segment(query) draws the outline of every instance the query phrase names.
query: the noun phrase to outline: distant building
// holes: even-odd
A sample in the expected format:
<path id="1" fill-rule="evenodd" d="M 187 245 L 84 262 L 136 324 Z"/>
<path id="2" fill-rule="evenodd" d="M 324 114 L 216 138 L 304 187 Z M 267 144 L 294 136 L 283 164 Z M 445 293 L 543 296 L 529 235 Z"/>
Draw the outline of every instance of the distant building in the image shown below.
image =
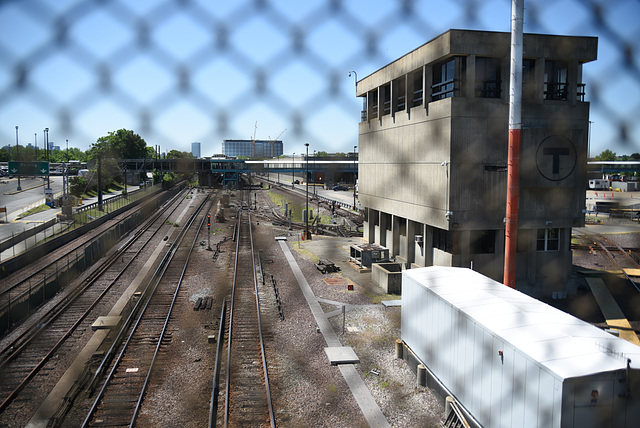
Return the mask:
<path id="1" fill-rule="evenodd" d="M 252 140 L 243 140 L 225 139 L 222 143 L 222 152 L 225 156 L 234 157 L 259 158 L 272 158 L 281 156 L 283 153 L 283 144 L 281 140 L 255 140 L 255 145 Z"/>
<path id="2" fill-rule="evenodd" d="M 191 148 L 192 156 L 195 158 L 200 158 L 201 156 L 201 143 L 199 142 L 192 142 L 191 144 Z"/>
<path id="3" fill-rule="evenodd" d="M 510 34 L 484 31 L 450 30 L 357 82 L 357 94 L 364 102 L 359 129 L 359 199 L 365 214 L 364 236 L 368 241 L 388 247 L 391 255 L 416 267 L 437 265 L 442 266 L 470 267 L 498 281 L 503 281 L 507 180 Z M 534 286 L 541 295 L 561 291 L 571 272 L 571 228 L 584 226 L 589 104 L 584 100 L 583 65 L 597 58 L 597 38 L 524 34 L 522 133 L 516 279 L 516 286 Z"/>

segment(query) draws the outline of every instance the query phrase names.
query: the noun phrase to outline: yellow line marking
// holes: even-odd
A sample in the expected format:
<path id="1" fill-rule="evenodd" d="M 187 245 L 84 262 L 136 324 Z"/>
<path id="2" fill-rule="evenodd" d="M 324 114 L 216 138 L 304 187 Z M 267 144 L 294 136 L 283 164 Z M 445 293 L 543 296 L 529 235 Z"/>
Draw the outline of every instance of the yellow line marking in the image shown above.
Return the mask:
<path id="1" fill-rule="evenodd" d="M 588 284 L 605 318 L 607 325 L 613 328 L 619 327 L 619 337 L 637 345 L 640 346 L 640 341 L 631 326 L 603 281 L 599 278 L 586 278 Z"/>

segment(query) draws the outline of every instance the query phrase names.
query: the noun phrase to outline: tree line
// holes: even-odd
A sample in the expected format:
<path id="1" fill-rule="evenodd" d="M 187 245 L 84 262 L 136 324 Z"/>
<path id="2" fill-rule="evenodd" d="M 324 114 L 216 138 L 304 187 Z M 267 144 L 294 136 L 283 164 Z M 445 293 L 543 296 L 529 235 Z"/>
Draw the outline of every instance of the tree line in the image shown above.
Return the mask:
<path id="1" fill-rule="evenodd" d="M 121 162 L 122 159 L 153 159 L 157 157 L 155 148 L 147 145 L 146 141 L 132 130 L 119 129 L 97 139 L 86 152 L 74 147 L 57 150 L 49 150 L 28 146 L 11 146 L 0 148 L 0 161 L 48 161 L 52 163 L 63 163 L 74 160 L 89 164 L 89 172 L 83 176 L 71 177 L 69 181 L 71 194 L 79 197 L 84 194 L 97 191 L 98 185 L 98 166 L 101 171 L 101 186 L 104 191 L 116 186 L 124 187 L 125 175 Z M 172 183 L 180 177 L 173 173 L 166 173 L 162 176 L 154 170 L 154 182 Z M 188 159 L 193 158 L 192 153 L 175 150 L 170 150 L 165 157 L 172 159 Z"/>

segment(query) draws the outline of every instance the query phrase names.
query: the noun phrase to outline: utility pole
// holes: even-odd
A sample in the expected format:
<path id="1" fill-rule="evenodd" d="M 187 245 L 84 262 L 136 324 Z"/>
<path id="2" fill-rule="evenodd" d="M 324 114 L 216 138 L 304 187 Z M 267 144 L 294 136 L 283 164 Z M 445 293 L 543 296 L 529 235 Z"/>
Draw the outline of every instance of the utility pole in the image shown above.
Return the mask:
<path id="1" fill-rule="evenodd" d="M 308 172 L 309 174 L 308 165 L 308 151 L 309 143 L 305 143 L 306 151 L 306 167 L 305 182 L 306 186 L 305 197 L 306 206 L 305 225 L 305 240 L 311 240 L 311 235 L 309 231 L 309 200 L 308 195 L 309 181 L 308 176 L 309 178 Z"/>
<path id="2" fill-rule="evenodd" d="M 523 24 L 524 0 L 512 0 L 510 80 L 508 155 L 507 200 L 506 206 L 504 276 L 504 285 L 515 289 L 516 267 L 516 250 L 518 219 L 519 180 L 519 162 L 521 146 L 521 136 L 522 120 L 521 115 L 522 93 Z"/>
<path id="3" fill-rule="evenodd" d="M 356 199 L 356 154 L 357 146 L 354 146 L 354 150 L 353 155 L 354 159 L 353 162 L 353 175 L 354 173 L 353 181 L 354 185 L 353 190 L 353 208 L 354 212 L 357 208 Z"/>
<path id="4" fill-rule="evenodd" d="M 16 161 L 19 162 L 19 158 L 18 135 L 18 128 L 19 128 L 16 124 L 15 128 L 16 132 Z M 20 176 L 18 173 L 18 180 L 17 191 L 21 191 L 22 190 L 20 180 Z"/>

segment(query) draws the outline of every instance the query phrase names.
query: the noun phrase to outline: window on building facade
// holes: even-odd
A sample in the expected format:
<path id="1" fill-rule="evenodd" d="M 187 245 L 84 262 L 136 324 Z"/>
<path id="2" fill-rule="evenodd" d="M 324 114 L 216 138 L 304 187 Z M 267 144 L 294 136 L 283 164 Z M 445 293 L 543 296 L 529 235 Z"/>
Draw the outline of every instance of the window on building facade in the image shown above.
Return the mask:
<path id="1" fill-rule="evenodd" d="M 470 233 L 470 254 L 491 254 L 495 253 L 496 231 L 494 230 L 471 230 Z"/>
<path id="2" fill-rule="evenodd" d="M 568 78 L 568 68 L 566 63 L 562 61 L 545 61 L 544 86 L 544 100 L 567 100 Z"/>
<path id="3" fill-rule="evenodd" d="M 477 57 L 476 60 L 475 76 L 476 74 L 475 91 L 475 96 L 482 98 L 501 98 L 501 87 L 502 83 L 501 78 L 501 62 L 499 58 L 483 57 Z"/>
<path id="4" fill-rule="evenodd" d="M 382 116 L 390 114 L 391 110 L 391 84 L 387 84 L 381 87 L 382 105 L 383 107 Z"/>
<path id="5" fill-rule="evenodd" d="M 546 228 L 542 229 L 537 229 L 537 251 L 559 251 L 559 244 L 560 230 L 557 228 Z"/>
<path id="6" fill-rule="evenodd" d="M 370 91 L 368 97 L 370 116 L 370 118 L 377 118 L 378 116 L 378 93 L 377 88 L 376 90 Z"/>
<path id="7" fill-rule="evenodd" d="M 523 84 L 523 98 L 528 99 L 534 99 L 536 95 L 537 90 L 536 86 L 535 71 L 535 59 L 528 59 L 524 58 L 523 61 L 523 74 L 522 78 Z"/>
<path id="8" fill-rule="evenodd" d="M 582 81 L 582 63 L 579 63 L 578 67 L 577 86 L 577 101 L 582 102 L 584 102 L 585 92 L 585 85 Z"/>
<path id="9" fill-rule="evenodd" d="M 455 96 L 456 92 L 460 90 L 460 76 L 464 73 L 465 65 L 465 58 L 461 57 L 455 57 L 451 59 L 433 66 L 433 70 L 432 93 L 431 97 L 432 101 L 435 101 Z"/>
<path id="10" fill-rule="evenodd" d="M 406 95 L 405 97 L 406 89 L 406 80 L 405 76 L 397 79 L 393 81 L 393 90 L 394 102 L 395 106 L 394 111 L 401 111 L 405 110 L 406 104 Z"/>
<path id="11" fill-rule="evenodd" d="M 453 233 L 449 231 L 442 229 L 434 227 L 433 230 L 433 247 L 439 249 L 448 253 L 453 254 L 454 249 L 453 242 Z"/>
<path id="12" fill-rule="evenodd" d="M 422 105 L 423 101 L 423 73 L 422 68 L 413 72 L 410 77 L 412 82 L 413 82 L 412 87 L 412 107 Z"/>

